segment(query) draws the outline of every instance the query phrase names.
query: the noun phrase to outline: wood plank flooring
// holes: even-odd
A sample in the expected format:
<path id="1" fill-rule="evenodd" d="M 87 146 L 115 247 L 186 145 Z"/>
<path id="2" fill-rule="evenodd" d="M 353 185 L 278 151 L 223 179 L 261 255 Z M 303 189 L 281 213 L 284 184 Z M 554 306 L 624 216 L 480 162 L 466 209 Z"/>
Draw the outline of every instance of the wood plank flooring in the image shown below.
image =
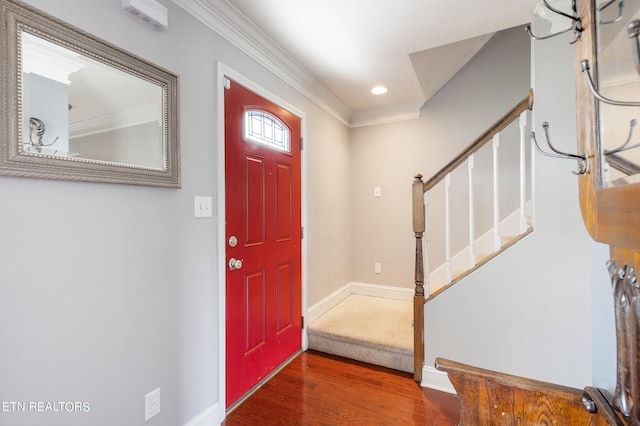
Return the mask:
<path id="1" fill-rule="evenodd" d="M 457 396 L 420 387 L 409 374 L 313 351 L 308 351 L 301 354 L 253 394 L 229 413 L 222 424 L 226 426 L 261 425 L 435 425 L 440 426 L 457 425 L 460 413 Z"/>

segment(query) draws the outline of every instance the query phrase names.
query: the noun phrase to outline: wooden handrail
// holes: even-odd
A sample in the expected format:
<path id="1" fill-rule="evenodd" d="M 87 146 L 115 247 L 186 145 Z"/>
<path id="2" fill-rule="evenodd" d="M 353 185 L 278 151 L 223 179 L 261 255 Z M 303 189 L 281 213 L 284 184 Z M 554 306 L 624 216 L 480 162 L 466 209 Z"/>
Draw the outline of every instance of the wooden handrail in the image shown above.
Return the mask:
<path id="1" fill-rule="evenodd" d="M 533 91 L 530 89 L 527 96 L 502 117 L 449 163 L 445 166 L 424 184 L 423 192 L 425 192 L 431 189 L 441 181 L 449 173 L 455 169 L 466 160 L 469 156 L 477 151 L 488 142 L 492 140 L 493 136 L 501 131 L 518 118 L 523 111 L 530 110 L 533 106 Z"/>
<path id="2" fill-rule="evenodd" d="M 533 108 L 533 91 L 529 90 L 528 95 L 486 131 L 425 184 L 420 174 L 416 175 L 412 187 L 413 211 L 413 229 L 416 240 L 415 273 L 414 308 L 414 379 L 419 382 L 422 380 L 422 371 L 424 360 L 424 336 L 425 268 L 423 250 L 423 239 L 426 229 L 424 193 L 441 181 L 445 176 L 467 160 L 469 156 L 477 151 L 501 131 L 518 118 L 524 111 Z"/>

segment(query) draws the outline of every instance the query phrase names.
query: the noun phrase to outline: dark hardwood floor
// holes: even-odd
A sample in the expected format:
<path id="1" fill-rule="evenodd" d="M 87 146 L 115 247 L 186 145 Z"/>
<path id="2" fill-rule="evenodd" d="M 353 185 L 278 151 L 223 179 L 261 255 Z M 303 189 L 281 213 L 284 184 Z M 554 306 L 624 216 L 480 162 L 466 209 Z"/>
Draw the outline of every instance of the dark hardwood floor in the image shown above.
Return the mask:
<path id="1" fill-rule="evenodd" d="M 439 426 L 456 425 L 461 414 L 457 396 L 422 388 L 413 380 L 412 375 L 392 370 L 313 351 L 308 351 L 301 354 L 259 389 L 229 413 L 222 424 L 227 426 L 244 425 L 435 425 Z"/>

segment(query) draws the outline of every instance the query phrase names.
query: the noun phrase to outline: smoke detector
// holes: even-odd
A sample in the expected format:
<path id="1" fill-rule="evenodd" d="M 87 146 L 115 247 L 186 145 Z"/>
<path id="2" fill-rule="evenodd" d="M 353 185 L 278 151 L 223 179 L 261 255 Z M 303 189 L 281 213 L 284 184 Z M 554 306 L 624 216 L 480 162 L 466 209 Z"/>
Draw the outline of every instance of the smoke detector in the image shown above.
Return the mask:
<path id="1" fill-rule="evenodd" d="M 122 9 L 136 18 L 146 24 L 158 31 L 165 31 L 168 27 L 168 12 L 166 7 L 154 0 L 122 0 Z"/>

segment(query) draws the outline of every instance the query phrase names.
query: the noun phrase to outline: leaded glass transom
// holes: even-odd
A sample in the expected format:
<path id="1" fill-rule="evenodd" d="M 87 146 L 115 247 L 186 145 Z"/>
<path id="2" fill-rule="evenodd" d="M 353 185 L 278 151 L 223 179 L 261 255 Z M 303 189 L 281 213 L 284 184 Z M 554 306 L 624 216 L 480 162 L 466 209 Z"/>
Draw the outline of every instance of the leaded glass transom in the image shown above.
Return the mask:
<path id="1" fill-rule="evenodd" d="M 258 143 L 279 151 L 290 152 L 290 131 L 286 125 L 276 117 L 263 111 L 255 110 L 247 110 L 244 115 L 244 139 L 253 142 Z"/>

